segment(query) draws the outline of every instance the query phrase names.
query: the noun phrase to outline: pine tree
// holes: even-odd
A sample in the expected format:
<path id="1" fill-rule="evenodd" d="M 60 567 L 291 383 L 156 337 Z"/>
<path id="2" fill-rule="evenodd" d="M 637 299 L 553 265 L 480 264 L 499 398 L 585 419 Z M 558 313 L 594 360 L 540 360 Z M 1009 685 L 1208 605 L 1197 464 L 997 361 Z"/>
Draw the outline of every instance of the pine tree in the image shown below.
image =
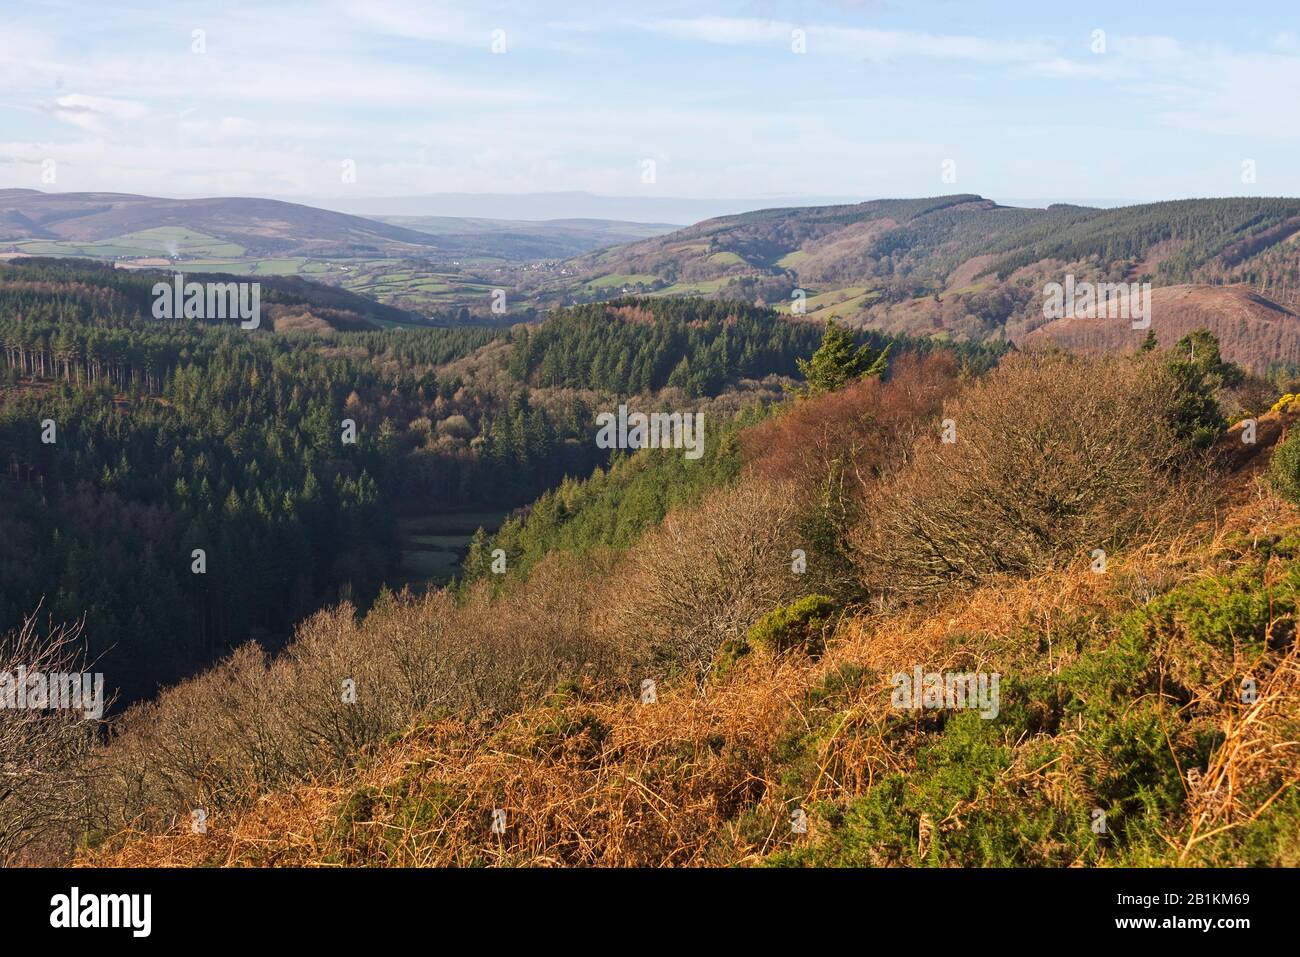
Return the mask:
<path id="1" fill-rule="evenodd" d="M 858 379 L 884 374 L 889 347 L 876 351 L 865 345 L 855 348 L 854 338 L 849 332 L 837 326 L 833 317 L 828 320 L 822 343 L 809 360 L 797 359 L 797 365 L 807 383 L 796 391 L 799 395 L 808 396 L 837 390 Z"/>

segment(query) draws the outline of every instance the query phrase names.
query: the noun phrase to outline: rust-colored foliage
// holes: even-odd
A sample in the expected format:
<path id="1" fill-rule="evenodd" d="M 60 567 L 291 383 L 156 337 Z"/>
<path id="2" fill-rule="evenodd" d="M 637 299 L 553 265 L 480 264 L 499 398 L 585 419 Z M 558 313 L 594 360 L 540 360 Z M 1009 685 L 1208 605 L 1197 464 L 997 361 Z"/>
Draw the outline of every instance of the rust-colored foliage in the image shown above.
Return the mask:
<path id="1" fill-rule="evenodd" d="M 818 486 L 840 471 L 856 485 L 867 484 L 894 465 L 919 429 L 932 424 L 944 399 L 957 388 L 957 364 L 949 352 L 927 354 L 903 353 L 892 362 L 887 380 L 871 377 L 838 391 L 796 401 L 775 418 L 742 434 L 742 446 L 747 468 L 754 474 L 767 480 L 792 481 L 805 488 Z"/>

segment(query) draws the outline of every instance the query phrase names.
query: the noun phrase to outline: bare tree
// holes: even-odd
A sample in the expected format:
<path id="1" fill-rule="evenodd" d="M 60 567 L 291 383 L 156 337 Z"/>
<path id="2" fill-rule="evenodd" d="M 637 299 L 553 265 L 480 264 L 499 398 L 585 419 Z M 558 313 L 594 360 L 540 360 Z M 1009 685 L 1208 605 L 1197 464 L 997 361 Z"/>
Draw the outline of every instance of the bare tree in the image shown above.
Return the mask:
<path id="1" fill-rule="evenodd" d="M 819 558 L 800 534 L 799 495 L 787 484 L 751 482 L 715 493 L 697 507 L 671 512 L 660 527 L 648 533 L 630 553 L 610 588 L 604 626 L 620 640 L 630 659 L 667 671 L 682 668 L 703 679 L 723 642 L 742 637 L 764 613 L 819 587 Z M 795 572 L 794 551 L 805 551 L 807 567 Z"/>
<path id="2" fill-rule="evenodd" d="M 93 753 L 99 721 L 87 718 L 83 708 L 26 706 L 19 685 L 32 675 L 81 674 L 84 664 L 81 622 L 39 630 L 35 613 L 18 629 L 0 637 L 0 682 L 4 682 L 5 692 L 0 698 L 0 864 L 57 860 L 72 847 L 85 823 L 86 798 L 93 771 Z"/>
<path id="3" fill-rule="evenodd" d="M 877 489 L 865 510 L 870 517 L 856 532 L 863 577 L 872 588 L 898 595 L 923 593 L 952 582 L 977 583 L 989 575 L 1031 573 L 1154 536 L 1162 527 L 1195 517 L 1207 469 L 1190 467 L 1194 454 L 1170 427 L 1172 387 L 1156 362 L 1123 358 L 1088 358 L 1058 354 L 1033 354 L 1011 357 L 985 379 L 974 384 L 944 410 L 950 441 L 944 442 L 939 424 L 914 446 L 908 467 Z"/>

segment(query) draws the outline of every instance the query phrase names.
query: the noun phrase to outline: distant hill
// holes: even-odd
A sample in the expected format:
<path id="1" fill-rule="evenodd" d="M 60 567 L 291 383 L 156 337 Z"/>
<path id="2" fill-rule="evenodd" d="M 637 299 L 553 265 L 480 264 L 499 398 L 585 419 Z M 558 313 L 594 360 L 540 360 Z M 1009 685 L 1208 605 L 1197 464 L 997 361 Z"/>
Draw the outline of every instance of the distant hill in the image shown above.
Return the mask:
<path id="1" fill-rule="evenodd" d="M 180 271 L 190 280 L 202 282 L 226 282 L 248 278 L 214 271 L 190 270 L 124 270 L 93 261 L 47 257 L 27 257 L 0 263 L 0 314 L 7 303 L 13 312 L 22 311 L 24 302 L 109 299 L 120 304 L 123 317 L 148 320 L 151 315 L 154 283 L 171 280 Z M 424 317 L 341 288 L 310 281 L 297 276 L 258 276 L 266 330 L 322 332 L 329 329 L 360 331 L 425 324 Z"/>
<path id="2" fill-rule="evenodd" d="M 166 258 L 201 260 L 318 259 L 500 260 L 505 262 L 568 258 L 603 247 L 654 237 L 680 228 L 672 224 L 650 224 L 594 219 L 560 219 L 537 222 L 475 218 L 401 216 L 365 217 L 293 203 L 254 198 L 170 199 L 115 193 L 49 193 L 28 189 L 0 189 L 0 254 L 7 251 L 41 255 L 82 255 L 106 259 Z"/>
<path id="3" fill-rule="evenodd" d="M 677 230 L 680 225 L 577 218 L 534 221 L 436 216 L 385 216 L 372 216 L 371 219 L 434 236 L 441 252 L 464 259 L 497 258 L 514 261 L 567 258 L 584 254 L 600 248 L 647 239 Z"/>
<path id="4" fill-rule="evenodd" d="M 1189 200 L 1107 209 L 1062 205 L 1038 209 L 1001 206 L 979 196 L 967 194 L 928 199 L 872 201 L 855 205 L 772 209 L 708 220 L 670 234 L 576 258 L 572 264 L 584 279 L 611 274 L 652 274 L 661 280 L 680 283 L 719 278 L 791 278 L 808 285 L 891 280 L 944 288 L 943 281 L 963 271 L 971 280 L 1005 279 L 1020 268 L 1050 262 L 1072 263 L 1088 260 L 1107 266 L 1121 264 L 1164 281 L 1188 280 L 1205 267 L 1233 268 L 1300 233 L 1300 199 L 1235 199 Z M 969 268 L 977 257 L 984 257 L 975 271 Z"/>
<path id="5" fill-rule="evenodd" d="M 835 314 L 853 323 L 887 331 L 973 340 L 1001 337 L 1019 343 L 1046 322 L 1042 310 L 1044 285 L 1072 274 L 1080 281 L 1150 281 L 1153 286 L 1241 286 L 1235 293 L 1157 297 L 1156 334 L 1163 341 L 1196 313 L 1208 318 L 1219 303 L 1239 321 L 1221 321 L 1225 352 L 1253 365 L 1292 355 L 1290 343 L 1300 300 L 1300 198 L 1254 198 L 1187 200 L 1105 209 L 1063 204 L 1040 208 L 1009 207 L 970 193 L 925 199 L 882 200 L 848 205 L 771 209 L 712 219 L 675 232 L 573 258 L 538 294 L 562 290 L 563 301 L 585 301 L 623 294 L 692 295 L 759 301 L 791 313 L 801 290 L 804 315 L 818 320 Z M 1059 325 L 1049 334 L 1076 341 L 1083 332 L 1064 333 Z"/>
<path id="6" fill-rule="evenodd" d="M 169 237 L 176 255 L 186 252 L 187 234 L 196 234 L 237 249 L 203 250 L 215 255 L 340 257 L 364 254 L 405 255 L 427 254 L 437 243 L 428 234 L 341 213 L 281 201 L 251 198 L 169 199 L 117 193 L 46 193 L 36 190 L 0 189 L 0 246 L 35 240 L 102 245 L 103 256 L 167 250 Z M 170 237 L 163 231 L 180 231 Z"/>

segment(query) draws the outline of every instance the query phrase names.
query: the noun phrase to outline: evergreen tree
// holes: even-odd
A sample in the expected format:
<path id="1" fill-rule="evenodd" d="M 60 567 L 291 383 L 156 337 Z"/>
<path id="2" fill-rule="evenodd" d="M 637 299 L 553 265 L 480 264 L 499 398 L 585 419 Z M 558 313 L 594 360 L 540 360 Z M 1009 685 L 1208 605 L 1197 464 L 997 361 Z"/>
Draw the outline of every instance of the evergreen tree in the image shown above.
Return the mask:
<path id="1" fill-rule="evenodd" d="M 1226 421 L 1216 395 L 1219 391 L 1239 385 L 1245 375 L 1238 366 L 1221 358 L 1219 340 L 1210 331 L 1201 329 L 1184 336 L 1169 354 L 1167 365 L 1174 381 L 1175 406 L 1171 423 L 1178 434 L 1199 447 L 1209 446 L 1225 427 Z"/>
<path id="2" fill-rule="evenodd" d="M 809 360 L 799 359 L 797 364 L 806 381 L 805 385 L 797 390 L 799 394 L 805 396 L 838 390 L 851 382 L 870 376 L 882 375 L 885 370 L 889 345 L 877 351 L 866 345 L 856 347 L 854 336 L 835 324 L 835 316 L 828 320 L 822 343 Z"/>

